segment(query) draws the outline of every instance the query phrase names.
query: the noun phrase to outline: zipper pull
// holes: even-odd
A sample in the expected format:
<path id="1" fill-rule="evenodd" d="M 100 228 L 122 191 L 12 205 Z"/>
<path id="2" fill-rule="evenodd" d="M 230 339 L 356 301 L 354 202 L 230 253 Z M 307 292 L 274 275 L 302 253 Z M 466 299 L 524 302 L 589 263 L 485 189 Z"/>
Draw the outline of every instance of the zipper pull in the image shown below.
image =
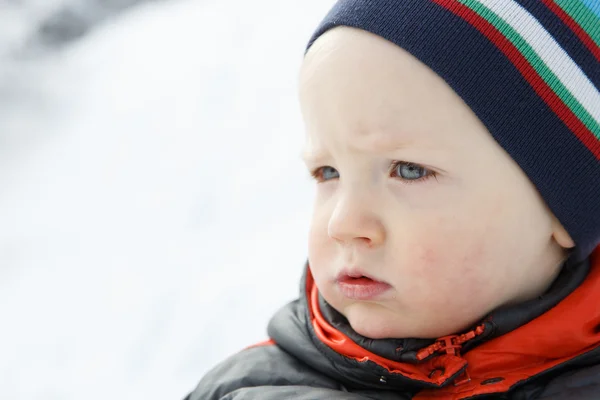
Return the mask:
<path id="1" fill-rule="evenodd" d="M 450 355 L 459 356 L 461 347 L 462 347 L 458 342 L 458 335 L 450 335 L 437 339 L 435 343 L 417 352 L 416 356 L 417 360 L 421 361 L 436 353 L 441 352 L 445 352 Z"/>
<path id="2" fill-rule="evenodd" d="M 471 331 L 460 335 L 451 335 L 438 338 L 435 343 L 417 352 L 416 359 L 421 361 L 434 354 L 440 352 L 446 352 L 446 354 L 460 357 L 460 351 L 464 343 L 482 334 L 485 329 L 483 324 Z"/>
<path id="3" fill-rule="evenodd" d="M 417 352 L 416 358 L 420 361 L 425 359 L 434 354 L 440 352 L 444 352 L 448 355 L 459 357 L 461 356 L 462 345 L 467 342 L 480 335 L 484 332 L 485 326 L 482 324 L 472 331 L 459 335 L 451 335 L 438 338 L 435 343 Z M 459 386 L 470 382 L 471 378 L 468 372 L 467 368 L 465 368 L 463 373 L 456 378 L 453 382 L 453 386 Z"/>
<path id="4" fill-rule="evenodd" d="M 455 356 L 460 357 L 460 352 L 462 345 L 458 343 L 458 335 L 449 335 L 451 336 L 446 336 L 438 339 L 441 343 L 442 346 L 439 351 L 440 352 L 444 351 L 446 354 Z"/>

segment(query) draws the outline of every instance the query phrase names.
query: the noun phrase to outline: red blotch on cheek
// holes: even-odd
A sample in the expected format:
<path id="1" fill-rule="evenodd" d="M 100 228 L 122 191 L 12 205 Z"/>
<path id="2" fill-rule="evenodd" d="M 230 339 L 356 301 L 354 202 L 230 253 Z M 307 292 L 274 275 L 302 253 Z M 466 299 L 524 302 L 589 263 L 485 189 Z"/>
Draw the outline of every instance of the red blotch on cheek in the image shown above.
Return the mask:
<path id="1" fill-rule="evenodd" d="M 439 250 L 430 247 L 420 249 L 419 256 L 419 262 L 422 267 L 428 269 L 434 268 L 438 263 L 439 258 L 440 258 L 439 254 Z"/>

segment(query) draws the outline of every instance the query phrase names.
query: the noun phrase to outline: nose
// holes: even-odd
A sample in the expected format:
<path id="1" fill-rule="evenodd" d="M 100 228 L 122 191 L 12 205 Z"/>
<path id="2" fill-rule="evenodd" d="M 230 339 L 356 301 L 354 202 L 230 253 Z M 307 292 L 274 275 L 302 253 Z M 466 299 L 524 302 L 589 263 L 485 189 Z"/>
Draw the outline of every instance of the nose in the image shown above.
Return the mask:
<path id="1" fill-rule="evenodd" d="M 379 245 L 385 240 L 385 230 L 380 216 L 377 211 L 375 203 L 371 197 L 363 191 L 362 193 L 347 193 L 339 197 L 337 202 L 330 217 L 328 225 L 328 236 L 342 244 L 360 244 L 372 247 Z"/>

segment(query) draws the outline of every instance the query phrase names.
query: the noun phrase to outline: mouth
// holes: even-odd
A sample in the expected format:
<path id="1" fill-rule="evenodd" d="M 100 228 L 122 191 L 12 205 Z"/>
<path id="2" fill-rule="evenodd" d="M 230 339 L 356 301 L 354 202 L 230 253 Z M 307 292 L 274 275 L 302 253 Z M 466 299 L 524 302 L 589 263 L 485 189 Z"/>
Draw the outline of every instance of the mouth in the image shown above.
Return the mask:
<path id="1" fill-rule="evenodd" d="M 374 300 L 380 297 L 392 287 L 386 282 L 379 281 L 376 279 L 359 271 L 354 270 L 354 271 L 345 270 L 340 273 L 336 279 L 336 286 L 342 295 L 349 299 L 356 300 Z"/>

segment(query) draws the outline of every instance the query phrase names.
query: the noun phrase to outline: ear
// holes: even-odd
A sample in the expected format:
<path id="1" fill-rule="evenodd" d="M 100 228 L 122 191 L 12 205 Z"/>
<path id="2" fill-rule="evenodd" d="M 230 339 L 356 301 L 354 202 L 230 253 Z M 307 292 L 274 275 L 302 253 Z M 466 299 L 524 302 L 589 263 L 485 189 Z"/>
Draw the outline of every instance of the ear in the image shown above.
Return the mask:
<path id="1" fill-rule="evenodd" d="M 562 248 L 566 249 L 570 249 L 576 246 L 573 240 L 570 235 L 558 220 L 557 218 L 553 216 L 553 235 L 552 235 L 554 239 Z"/>

